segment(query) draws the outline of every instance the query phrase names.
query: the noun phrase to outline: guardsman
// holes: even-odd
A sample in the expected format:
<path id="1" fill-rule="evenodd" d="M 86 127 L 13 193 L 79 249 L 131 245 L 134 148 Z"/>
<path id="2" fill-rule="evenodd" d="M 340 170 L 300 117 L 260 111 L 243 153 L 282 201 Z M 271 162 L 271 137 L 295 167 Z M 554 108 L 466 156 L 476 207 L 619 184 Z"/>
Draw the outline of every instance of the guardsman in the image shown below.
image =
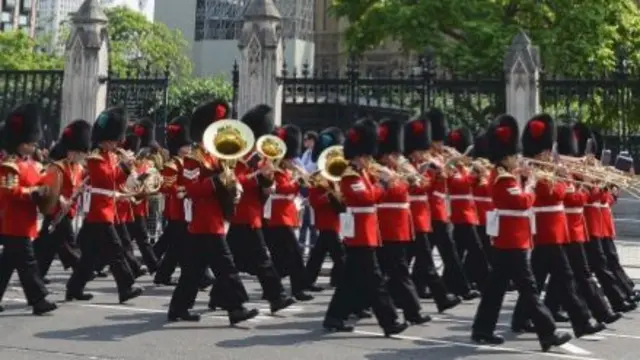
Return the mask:
<path id="1" fill-rule="evenodd" d="M 295 228 L 299 227 L 299 216 L 300 208 L 298 200 L 299 193 L 302 186 L 308 186 L 307 179 L 309 175 L 299 166 L 294 163 L 301 154 L 302 140 L 302 133 L 298 127 L 290 124 L 274 130 L 274 134 L 282 139 L 286 146 L 286 152 L 274 174 L 274 187 L 273 192 L 266 201 L 263 215 L 267 222 L 264 231 L 265 239 L 278 273 L 281 277 L 290 276 L 292 296 L 299 301 L 307 301 L 312 300 L 313 296 L 304 291 L 310 286 L 295 232 Z"/>
<path id="2" fill-rule="evenodd" d="M 4 294 L 14 270 L 18 272 L 28 305 L 33 307 L 33 315 L 41 315 L 55 310 L 58 306 L 46 300 L 48 292 L 38 270 L 37 260 L 34 255 L 32 242 L 38 235 L 38 213 L 37 204 L 42 200 L 47 188 L 41 185 L 41 166 L 35 162 L 31 158 L 42 135 L 40 110 L 36 104 L 24 104 L 16 108 L 9 114 L 2 132 L 5 149 L 8 154 L 0 164 L 0 193 L 3 218 L 0 230 L 0 235 L 3 240 L 4 249 L 0 259 L 0 302 Z"/>
<path id="3" fill-rule="evenodd" d="M 444 143 L 446 135 L 446 121 L 441 110 L 433 108 L 426 114 L 431 130 L 432 141 L 430 152 L 433 156 L 433 164 L 430 168 L 432 191 L 429 197 L 433 231 L 432 241 L 436 246 L 444 264 L 443 278 L 449 290 L 466 300 L 471 300 L 480 296 L 479 292 L 471 288 L 453 241 L 449 233 L 449 214 L 447 182 L 444 165 Z"/>
<path id="4" fill-rule="evenodd" d="M 49 214 L 45 214 L 38 239 L 33 244 L 41 275 L 45 278 L 56 252 L 65 269 L 72 268 L 78 264 L 80 257 L 80 252 L 75 239 L 75 234 L 72 223 L 77 211 L 78 201 L 85 185 L 85 171 L 82 165 L 90 148 L 91 125 L 84 120 L 76 120 L 63 129 L 60 138 L 50 153 L 51 162 L 44 179 L 48 185 L 59 187 L 59 199 Z"/>
<path id="5" fill-rule="evenodd" d="M 492 186 L 491 195 L 495 210 L 488 215 L 487 231 L 493 238 L 494 253 L 492 269 L 484 293 L 477 310 L 472 327 L 472 338 L 475 342 L 499 345 L 505 340 L 494 333 L 506 290 L 510 280 L 514 282 L 521 300 L 528 304 L 527 311 L 531 315 L 542 350 L 546 352 L 553 346 L 559 346 L 570 341 L 571 335 L 564 332 L 557 332 L 554 320 L 550 312 L 541 302 L 529 259 L 532 246 L 532 230 L 531 210 L 535 200 L 532 178 L 528 176 L 529 181 L 523 188 L 518 175 L 529 175 L 527 169 L 518 169 L 519 130 L 516 119 L 507 115 L 502 115 L 488 127 L 486 135 L 491 146 L 488 154 L 489 160 L 496 165 L 490 177 Z"/>
<path id="6" fill-rule="evenodd" d="M 490 169 L 488 164 L 479 163 L 479 161 L 483 161 L 487 159 L 489 147 L 484 131 L 483 133 L 477 134 L 474 140 L 473 156 L 475 159 L 472 165 L 472 170 L 474 173 L 475 181 L 473 185 L 473 197 L 477 212 L 478 220 L 477 233 L 481 240 L 481 243 L 489 261 L 491 264 L 491 253 L 492 245 L 489 237 L 486 232 L 486 212 L 493 210 L 493 205 L 490 194 L 491 184 L 489 180 Z"/>
<path id="7" fill-rule="evenodd" d="M 215 100 L 197 107 L 191 117 L 191 123 L 189 127 L 191 139 L 198 142 L 191 154 L 185 157 L 183 171 L 185 179 L 184 190 L 185 218 L 188 223 L 189 236 L 183 239 L 185 250 L 180 261 L 182 271 L 177 285 L 173 293 L 168 312 L 168 321 L 200 321 L 200 315 L 190 313 L 190 309 L 194 304 L 201 278 L 208 266 L 215 269 L 217 287 L 221 290 L 216 295 L 215 302 L 227 311 L 229 320 L 232 325 L 258 316 L 258 309 L 249 310 L 242 305 L 248 301 L 248 295 L 242 282 L 225 238 L 225 217 L 230 209 L 226 209 L 228 199 L 236 197 L 229 183 L 225 183 L 219 160 L 206 151 L 202 142 L 205 129 L 215 121 L 227 118 L 229 107 L 226 103 Z M 232 182 L 236 179 L 225 179 Z"/>
<path id="8" fill-rule="evenodd" d="M 466 271 L 468 278 L 475 283 L 478 289 L 482 290 L 490 269 L 489 262 L 476 229 L 479 222 L 477 210 L 473 196 L 473 188 L 477 180 L 473 171 L 463 163 L 467 159 L 451 159 L 451 164 L 446 168 L 450 171 L 447 180 L 451 209 L 451 215 L 450 219 L 453 226 L 452 236 L 459 256 Z M 451 131 L 447 137 L 450 146 L 454 148 L 461 154 L 467 153 L 467 149 L 473 145 L 473 137 L 470 130 L 466 128 L 458 128 Z"/>
<path id="9" fill-rule="evenodd" d="M 588 306 L 577 292 L 577 287 L 569 261 L 563 247 L 568 241 L 567 222 L 563 204 L 567 188 L 567 184 L 563 181 L 554 178 L 556 173 L 562 179 L 568 176 L 564 167 L 554 166 L 556 172 L 551 174 L 549 179 L 541 173 L 536 174 L 535 195 L 535 202 L 532 210 L 535 217 L 536 231 L 533 238 L 535 246 L 532 253 L 531 261 L 538 288 L 542 288 L 549 276 L 549 288 L 557 287 L 558 295 L 563 309 L 567 310 L 576 338 L 601 331 L 606 327 L 601 323 L 592 324 Z M 551 167 L 552 161 L 551 153 L 557 138 L 553 120 L 548 114 L 540 114 L 533 117 L 527 124 L 522 134 L 523 156 L 527 158 L 533 158 L 544 166 Z M 512 320 L 512 331 L 521 332 L 530 330 L 531 326 L 529 322 L 529 310 L 526 299 L 519 298 L 515 307 Z"/>
<path id="10" fill-rule="evenodd" d="M 325 316 L 323 327 L 329 331 L 351 332 L 354 328 L 344 323 L 355 307 L 360 307 L 364 304 L 372 306 L 374 314 L 387 337 L 405 331 L 408 324 L 398 322 L 398 317 L 378 262 L 377 249 L 382 245 L 379 233 L 376 205 L 382 194 L 382 188 L 373 183 L 368 170 L 373 157 L 377 151 L 377 125 L 372 120 L 364 119 L 356 122 L 347 133 L 344 148 L 344 156 L 350 162 L 350 166 L 343 175 L 340 181 L 340 190 L 346 210 L 340 217 L 340 230 L 346 250 L 346 258 L 343 276 L 334 293 Z"/>
<path id="11" fill-rule="evenodd" d="M 287 295 L 279 275 L 269 253 L 262 230 L 263 194 L 274 185 L 274 167 L 270 160 L 265 159 L 261 160 L 255 152 L 251 152 L 243 159 L 238 161 L 234 170 L 239 183 L 242 187 L 243 191 L 234 214 L 231 218 L 227 239 L 239 271 L 243 271 L 257 276 L 263 290 L 264 298 L 270 302 L 270 311 L 275 313 L 292 305 L 296 302 Z M 270 133 L 274 130 L 273 113 L 271 107 L 264 105 L 257 105 L 242 116 L 241 121 L 251 129 L 255 140 Z"/>
<path id="12" fill-rule="evenodd" d="M 134 278 L 125 258 L 122 244 L 114 226 L 116 219 L 116 200 L 129 195 L 118 192 L 131 173 L 130 167 L 133 163 L 133 158 L 120 159 L 117 153 L 117 147 L 124 136 L 126 128 L 125 110 L 121 108 L 111 108 L 102 112 L 98 117 L 92 128 L 92 143 L 96 143 L 98 148 L 87 157 L 86 162 L 87 173 L 89 177 L 90 189 L 84 194 L 83 205 L 88 210 L 78 237 L 81 250 L 81 258 L 67 284 L 66 299 L 71 300 L 90 300 L 93 296 L 84 292 L 86 284 L 91 279 L 99 258 L 104 256 L 116 281 L 120 304 L 141 295 L 142 289 L 134 287 Z"/>
<path id="13" fill-rule="evenodd" d="M 147 220 L 149 213 L 149 196 L 153 196 L 157 194 L 142 193 L 139 197 L 132 199 L 131 205 L 133 210 L 133 221 L 126 224 L 130 237 L 135 241 L 140 252 L 144 263 L 151 274 L 156 272 L 158 265 L 158 260 L 153 250 L 147 228 Z M 161 165 L 155 158 L 159 155 L 155 138 L 155 126 L 151 120 L 147 119 L 143 119 L 133 124 L 133 132 L 140 138 L 140 148 L 135 165 L 135 170 L 138 175 L 145 174 L 151 171 L 157 171 L 156 165 Z"/>
<path id="14" fill-rule="evenodd" d="M 403 310 L 405 320 L 413 324 L 423 324 L 431 320 L 430 316 L 421 314 L 421 307 L 415 287 L 411 279 L 407 260 L 409 251 L 412 246 L 413 234 L 411 211 L 409 201 L 409 187 L 416 185 L 420 180 L 418 176 L 406 174 L 406 170 L 399 169 L 400 158 L 404 151 L 404 127 L 401 120 L 382 120 L 378 127 L 378 150 L 376 155 L 380 164 L 398 173 L 395 177 L 385 178 L 384 174 L 375 174 L 374 179 L 381 184 L 383 189 L 377 207 L 377 214 L 379 219 L 385 219 L 379 225 L 382 247 L 378 249 L 378 255 L 383 273 L 388 277 L 388 289 L 396 305 Z"/>
<path id="15" fill-rule="evenodd" d="M 600 294 L 597 283 L 591 272 L 583 244 L 588 240 L 583 212 L 589 195 L 583 185 L 581 174 L 573 174 L 572 178 L 580 177 L 579 181 L 568 181 L 564 199 L 565 212 L 567 221 L 568 243 L 563 246 L 575 277 L 579 292 L 584 298 L 588 307 L 595 319 L 606 324 L 613 323 L 622 317 L 621 313 L 612 311 L 604 296 Z M 574 132 L 573 126 L 562 125 L 557 127 L 558 143 L 558 154 L 573 158 L 577 153 L 577 138 Z M 553 306 L 559 307 L 559 293 L 557 288 L 549 288 L 546 295 L 545 304 L 554 312 Z"/>
<path id="16" fill-rule="evenodd" d="M 175 118 L 168 124 L 166 137 L 167 145 L 170 156 L 170 160 L 164 163 L 162 171 L 163 179 L 163 185 L 161 190 L 165 197 L 164 217 L 167 223 L 158 242 L 154 246 L 154 251 L 157 257 L 161 258 L 158 269 L 154 278 L 154 283 L 158 285 L 175 285 L 171 278 L 179 261 L 179 256 L 183 248 L 183 240 L 187 235 L 187 223 L 184 217 L 184 200 L 177 195 L 179 187 L 184 186 L 182 178 L 184 159 L 191 151 L 192 140 L 189 135 L 189 117 L 181 116 Z"/>
<path id="17" fill-rule="evenodd" d="M 320 273 L 324 260 L 328 252 L 333 262 L 333 267 L 331 271 L 330 284 L 336 286 L 344 270 L 344 259 L 345 255 L 344 248 L 340 240 L 339 231 L 340 227 L 339 214 L 345 210 L 342 203 L 337 182 L 322 178 L 319 169 L 314 175 L 318 180 L 309 189 L 309 204 L 312 210 L 312 222 L 318 236 L 311 250 L 306 266 L 310 284 L 314 284 Z M 316 164 L 322 151 L 332 146 L 343 145 L 345 137 L 343 131 L 336 127 L 330 127 L 320 132 L 312 150 L 312 161 Z"/>
<path id="18" fill-rule="evenodd" d="M 460 298 L 449 293 L 445 283 L 438 273 L 433 259 L 431 243 L 429 237 L 432 230 L 428 196 L 431 186 L 431 179 L 427 170 L 425 154 L 430 145 L 430 137 L 429 124 L 423 115 L 404 124 L 404 153 L 416 169 L 420 172 L 423 180 L 409 186 L 409 201 L 412 218 L 414 240 L 412 244 L 413 248 L 412 254 L 415 258 L 412 274 L 412 279 L 415 285 L 419 297 L 425 298 L 427 286 L 430 290 L 439 312 L 443 312 L 456 306 L 461 302 Z"/>

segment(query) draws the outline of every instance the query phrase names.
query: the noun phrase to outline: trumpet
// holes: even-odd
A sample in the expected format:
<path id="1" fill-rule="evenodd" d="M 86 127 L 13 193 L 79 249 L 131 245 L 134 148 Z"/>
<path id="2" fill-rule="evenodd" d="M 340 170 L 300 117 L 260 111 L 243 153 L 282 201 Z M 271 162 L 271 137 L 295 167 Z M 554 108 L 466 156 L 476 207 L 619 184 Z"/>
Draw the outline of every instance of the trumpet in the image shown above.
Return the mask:
<path id="1" fill-rule="evenodd" d="M 366 165 L 366 170 L 373 175 L 373 176 L 383 180 L 399 179 L 402 177 L 398 173 L 387 167 L 377 162 L 372 158 L 368 158 Z"/>

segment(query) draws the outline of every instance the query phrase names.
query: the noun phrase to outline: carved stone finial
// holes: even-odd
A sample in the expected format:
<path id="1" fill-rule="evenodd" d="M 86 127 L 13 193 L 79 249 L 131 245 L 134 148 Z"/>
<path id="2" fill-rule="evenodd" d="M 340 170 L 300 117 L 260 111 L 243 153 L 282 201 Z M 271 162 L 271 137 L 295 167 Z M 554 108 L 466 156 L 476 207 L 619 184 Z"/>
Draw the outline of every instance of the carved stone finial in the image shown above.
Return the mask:
<path id="1" fill-rule="evenodd" d="M 72 20 L 76 23 L 93 22 L 102 22 L 106 23 L 108 19 L 101 5 L 99 0 L 85 0 L 78 9 L 72 16 Z"/>
<path id="2" fill-rule="evenodd" d="M 514 37 L 510 46 L 505 56 L 504 63 L 504 71 L 507 73 L 511 73 L 517 65 L 518 71 L 525 71 L 530 74 L 532 74 L 541 69 L 541 63 L 539 51 L 537 47 L 532 45 L 531 40 L 523 30 L 520 30 L 518 34 Z"/>
<path id="3" fill-rule="evenodd" d="M 276 19 L 281 20 L 281 15 L 278 9 L 274 4 L 273 0 L 252 0 L 246 8 L 243 16 L 245 20 L 253 20 Z"/>

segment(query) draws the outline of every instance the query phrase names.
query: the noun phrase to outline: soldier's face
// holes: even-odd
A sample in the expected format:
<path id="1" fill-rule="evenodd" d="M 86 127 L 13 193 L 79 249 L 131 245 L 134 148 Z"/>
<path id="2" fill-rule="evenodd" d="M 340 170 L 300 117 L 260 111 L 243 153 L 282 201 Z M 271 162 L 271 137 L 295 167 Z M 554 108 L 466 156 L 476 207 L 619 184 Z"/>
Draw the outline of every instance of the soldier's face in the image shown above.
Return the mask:
<path id="1" fill-rule="evenodd" d="M 33 155 L 37 149 L 37 144 L 38 143 L 35 142 L 31 143 L 26 143 L 20 144 L 18 148 L 18 152 L 23 155 Z"/>
<path id="2" fill-rule="evenodd" d="M 185 156 L 190 154 L 191 152 L 192 147 L 190 145 L 186 145 L 182 147 L 181 147 L 178 152 L 180 156 Z"/>

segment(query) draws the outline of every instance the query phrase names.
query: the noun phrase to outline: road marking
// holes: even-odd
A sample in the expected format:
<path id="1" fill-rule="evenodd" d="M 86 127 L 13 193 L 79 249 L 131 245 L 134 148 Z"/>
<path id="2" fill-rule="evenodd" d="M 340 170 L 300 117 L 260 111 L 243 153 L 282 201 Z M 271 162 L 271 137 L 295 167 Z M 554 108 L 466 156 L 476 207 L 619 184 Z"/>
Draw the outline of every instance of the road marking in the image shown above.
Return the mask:
<path id="1" fill-rule="evenodd" d="M 392 338 L 414 341 L 419 341 L 463 347 L 485 350 L 499 351 L 511 353 L 516 353 L 523 354 L 556 358 L 582 360 L 603 360 L 601 359 L 575 355 L 553 353 L 547 352 L 539 352 L 506 347 L 476 344 L 436 339 L 402 335 L 393 335 Z M 373 336 L 384 336 L 384 333 L 371 332 L 369 331 L 355 330 L 354 333 Z M 588 356 L 590 353 L 583 349 L 576 347 L 582 351 L 586 352 Z M 570 351 L 563 347 L 560 347 L 566 351 Z"/>
<path id="2" fill-rule="evenodd" d="M 570 343 L 567 343 L 560 346 L 559 347 L 566 351 L 575 355 L 591 355 L 591 352 L 588 351 L 575 345 Z"/>
<path id="3" fill-rule="evenodd" d="M 640 220 L 632 218 L 614 218 L 614 221 L 617 222 L 623 222 L 636 223 L 640 223 Z"/>

